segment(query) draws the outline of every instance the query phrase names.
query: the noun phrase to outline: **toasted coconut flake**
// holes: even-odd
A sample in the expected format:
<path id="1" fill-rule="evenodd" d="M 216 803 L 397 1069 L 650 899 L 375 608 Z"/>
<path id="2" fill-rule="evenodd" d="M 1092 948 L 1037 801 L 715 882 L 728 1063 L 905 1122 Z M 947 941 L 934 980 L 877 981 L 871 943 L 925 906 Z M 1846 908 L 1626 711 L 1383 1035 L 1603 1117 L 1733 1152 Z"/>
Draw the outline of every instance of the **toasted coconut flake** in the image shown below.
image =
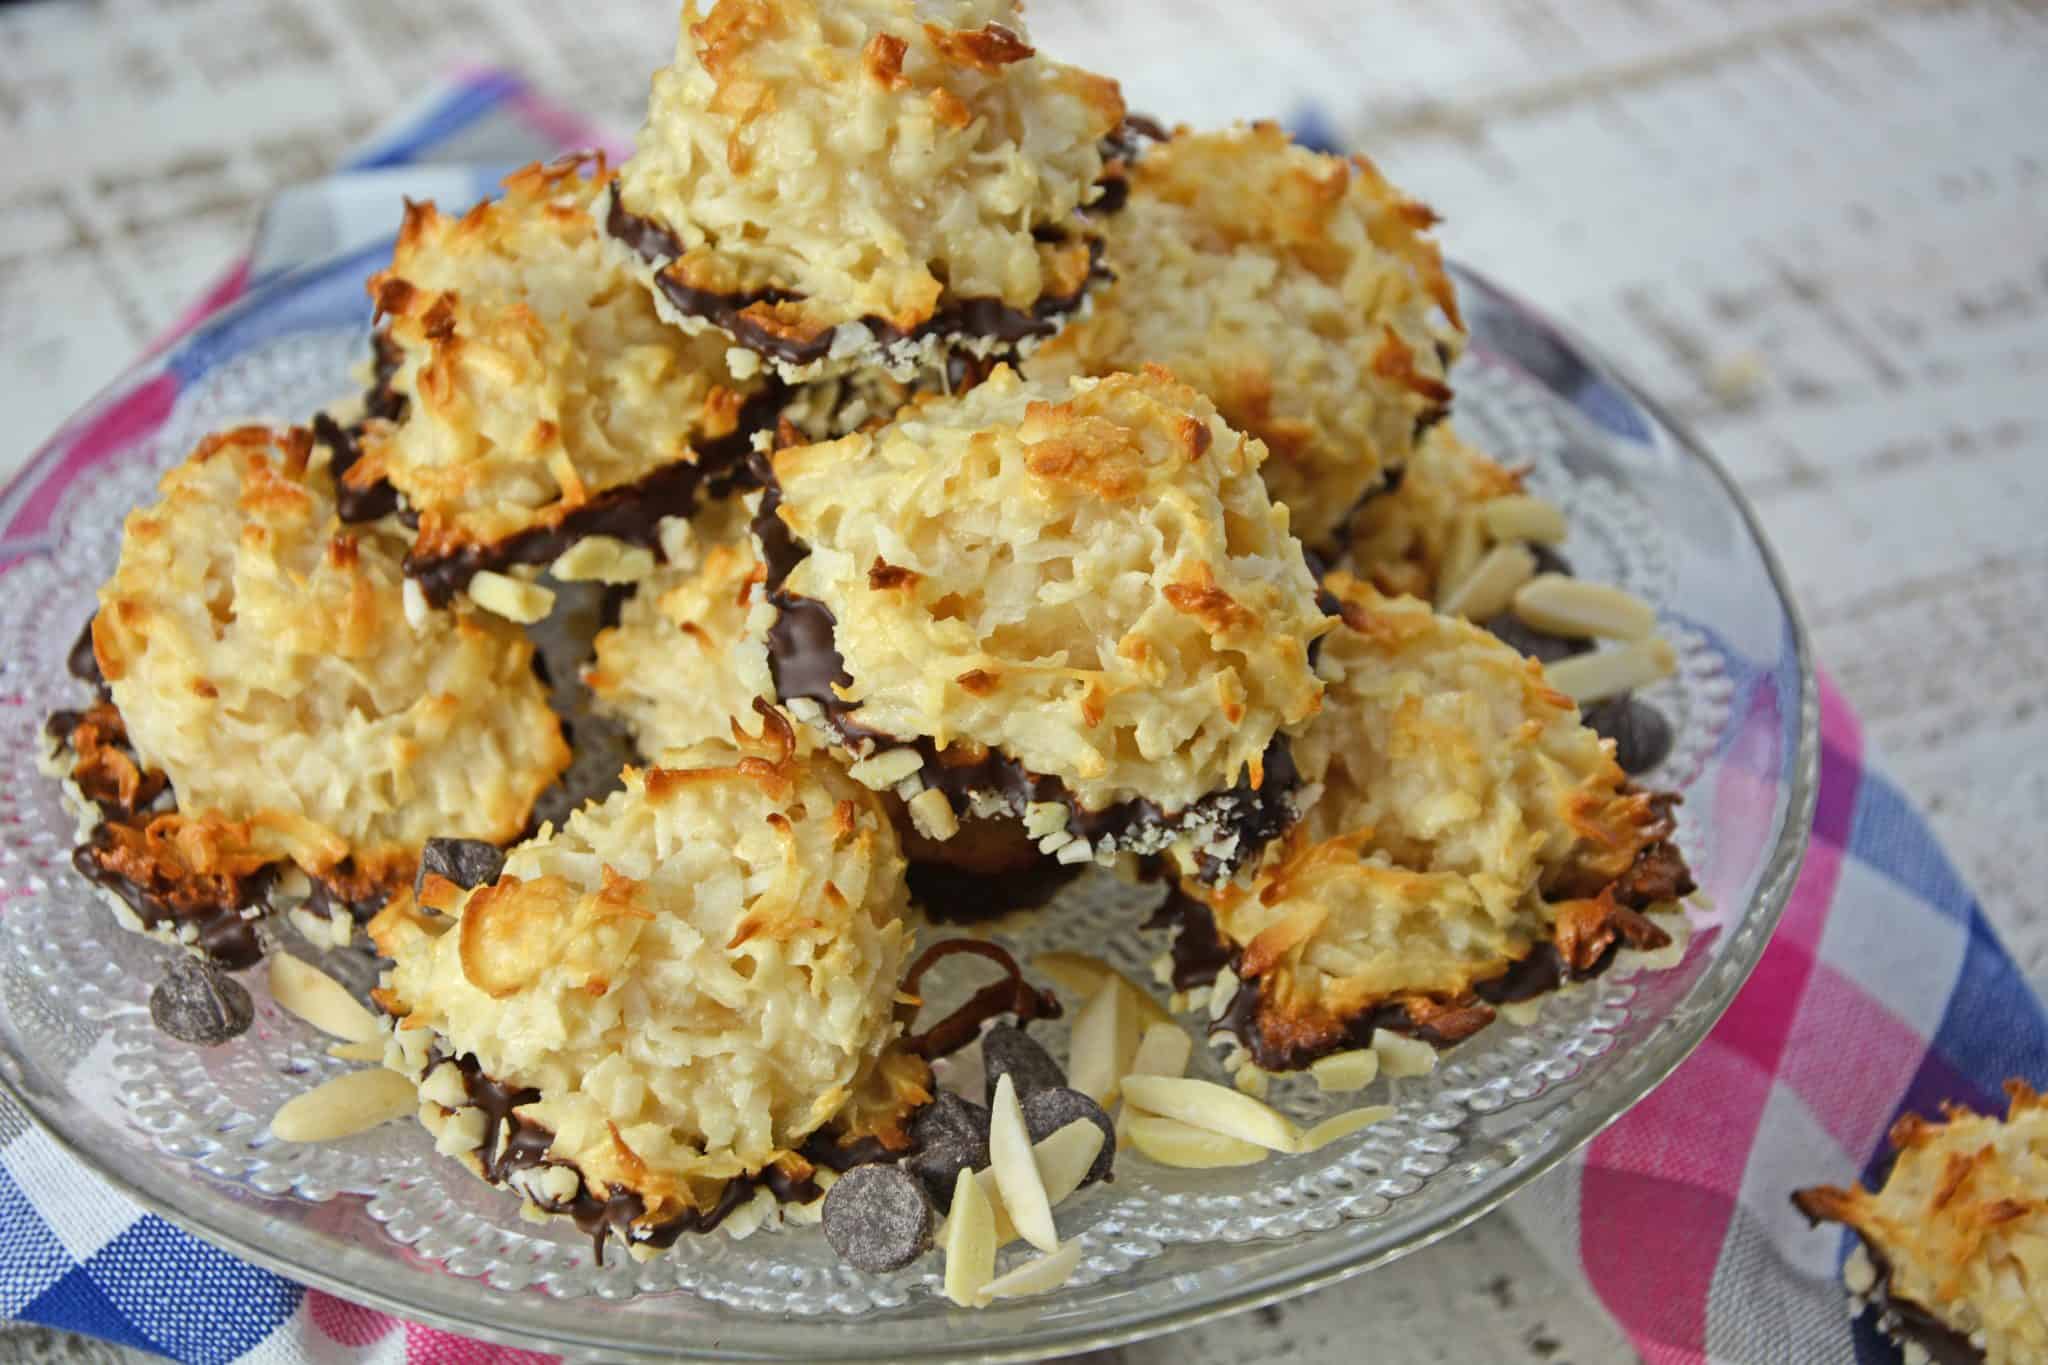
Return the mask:
<path id="1" fill-rule="evenodd" d="M 1351 1092 L 1363 1089 L 1377 1078 L 1380 1066 L 1379 1055 L 1369 1047 L 1330 1055 L 1313 1062 L 1309 1068 L 1317 1083 L 1319 1090 L 1325 1093 Z"/>
<path id="2" fill-rule="evenodd" d="M 1128 992 L 1119 980 L 1106 980 L 1084 1006 L 1072 1025 L 1069 1070 L 1070 1085 L 1100 1103 L 1106 1104 L 1117 1094 L 1119 1082 L 1127 1070 L 1131 1053 L 1124 1048 L 1125 1037 L 1132 1031 L 1134 1012 Z"/>
<path id="3" fill-rule="evenodd" d="M 1123 1088 L 1126 1102 L 1149 1114 L 1177 1119 L 1206 1130 L 1282 1152 L 1297 1151 L 1301 1136 L 1299 1128 L 1283 1114 L 1256 1099 L 1238 1091 L 1196 1078 L 1134 1075 L 1126 1076 Z"/>
<path id="4" fill-rule="evenodd" d="M 281 1141 L 300 1143 L 333 1141 L 369 1130 L 385 1122 L 414 1113 L 417 1106 L 417 1092 L 411 1080 L 395 1072 L 379 1068 L 346 1073 L 286 1102 L 273 1116 L 271 1134 Z"/>
<path id="5" fill-rule="evenodd" d="M 1068 993 L 1085 1001 L 1095 995 L 1104 981 L 1112 979 L 1121 982 L 1130 994 L 1140 1023 L 1145 1026 L 1174 1023 L 1172 1016 L 1147 990 L 1102 959 L 1076 952 L 1052 951 L 1037 955 L 1032 960 L 1033 969 Z"/>
<path id="6" fill-rule="evenodd" d="M 469 596 L 476 605 L 507 619 L 523 624 L 534 624 L 545 619 L 552 610 L 555 595 L 552 591 L 494 571 L 484 570 L 475 574 L 468 585 Z"/>
<path id="7" fill-rule="evenodd" d="M 367 1061 L 381 1057 L 382 1031 L 375 1017 L 338 982 L 318 969 L 290 955 L 278 953 L 269 960 L 269 986 L 277 1005 L 323 1032 L 352 1044 L 378 1043 L 379 1051 Z"/>
<path id="8" fill-rule="evenodd" d="M 1676 657 L 1669 643 L 1655 636 L 1613 649 L 1574 657 L 1548 666 L 1546 673 L 1550 686 L 1582 705 L 1648 686 L 1676 672 Z"/>
<path id="9" fill-rule="evenodd" d="M 1392 1105 L 1377 1105 L 1337 1113 L 1311 1127 L 1302 1137 L 1300 1151 L 1313 1152 L 1351 1134 L 1392 1117 L 1396 1111 Z"/>
<path id="10" fill-rule="evenodd" d="M 1616 587 L 1551 573 L 1537 575 L 1516 590 L 1513 600 L 1514 614 L 1527 625 L 1549 634 L 1577 638 L 1608 638 L 1626 641 L 1640 640 L 1652 634 L 1656 623 L 1654 608 L 1636 596 Z"/>
<path id="11" fill-rule="evenodd" d="M 977 1299 L 977 1304 L 984 1305 L 998 1299 L 1039 1294 L 1058 1288 L 1069 1280 L 1080 1263 L 1082 1248 L 1080 1242 L 1069 1242 L 1056 1251 L 1024 1263 L 994 1279 L 982 1289 Z"/>
<path id="12" fill-rule="evenodd" d="M 963 1307 L 974 1307 L 977 1295 L 994 1281 L 994 1262 L 997 1245 L 995 1213 L 974 1173 L 964 1169 L 958 1175 L 946 1228 L 945 1249 L 944 1291 L 950 1300 Z"/>
<path id="13" fill-rule="evenodd" d="M 1371 1048 L 1377 1055 L 1379 1073 L 1391 1079 L 1429 1075 L 1436 1067 L 1439 1058 L 1436 1050 L 1427 1043 L 1379 1028 L 1372 1035 Z"/>
<path id="14" fill-rule="evenodd" d="M 1482 504 L 1478 512 L 1482 525 L 1499 542 L 1520 540 L 1546 544 L 1557 544 L 1566 539 L 1568 532 L 1567 520 L 1563 511 L 1550 501 L 1528 494 L 1510 494 Z"/>
<path id="15" fill-rule="evenodd" d="M 1011 1073 L 1000 1076 L 991 1110 L 990 1148 L 991 1166 L 1006 1211 L 1022 1237 L 1042 1251 L 1051 1252 L 1058 1248 L 1058 1235 L 1052 1219 L 1051 1206 L 1037 1164 Z"/>
<path id="16" fill-rule="evenodd" d="M 1526 546 L 1517 543 L 1498 545 L 1485 554 L 1466 577 L 1445 594 L 1440 606 L 1444 614 L 1483 620 L 1505 610 L 1514 599 L 1516 591 L 1535 574 L 1537 564 L 1534 555 Z"/>
<path id="17" fill-rule="evenodd" d="M 1164 1165 L 1189 1169 L 1209 1169 L 1250 1165 L 1264 1160 L 1269 1153 L 1266 1148 L 1169 1118 L 1147 1114 L 1136 1114 L 1130 1118 L 1129 1135 L 1132 1144 L 1143 1154 Z"/>

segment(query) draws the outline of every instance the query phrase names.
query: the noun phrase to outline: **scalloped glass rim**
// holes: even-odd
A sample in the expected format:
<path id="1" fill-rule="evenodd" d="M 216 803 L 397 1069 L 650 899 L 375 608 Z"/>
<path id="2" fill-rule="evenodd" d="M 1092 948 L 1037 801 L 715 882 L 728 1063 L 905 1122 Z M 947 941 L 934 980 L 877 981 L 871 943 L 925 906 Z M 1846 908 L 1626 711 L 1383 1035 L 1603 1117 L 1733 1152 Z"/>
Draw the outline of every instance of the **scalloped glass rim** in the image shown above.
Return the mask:
<path id="1" fill-rule="evenodd" d="M 1615 451 L 1639 446 L 1650 458 L 1698 467 L 1747 542 L 1728 551 L 1753 556 L 1784 624 L 1774 671 L 1784 749 L 1751 896 L 1738 917 L 1729 913 L 1715 959 L 1642 1037 L 1509 1115 L 1530 1121 L 1497 1126 L 1442 1177 L 1464 1177 L 1455 1192 L 1367 1220 L 1344 1220 L 1282 1241 L 1172 1246 L 1133 1292 L 1098 1283 L 1084 1301 L 1025 1300 L 970 1314 L 936 1303 L 864 1322 L 856 1335 L 839 1315 L 761 1314 L 672 1294 L 616 1302 L 498 1291 L 477 1280 L 429 1273 L 406 1248 L 385 1239 L 372 1246 L 323 1230 L 304 1204 L 221 1190 L 145 1146 L 92 1140 L 117 1134 L 84 1098 L 52 1084 L 18 1045 L 10 1000 L 0 1083 L 60 1144 L 139 1203 L 240 1257 L 343 1297 L 480 1338 L 568 1352 L 667 1358 L 682 1338 L 705 1356 L 724 1359 L 927 1358 L 972 1354 L 987 1359 L 1021 1359 L 1107 1347 L 1310 1291 L 1425 1247 L 1486 1213 L 1598 1135 L 1682 1062 L 1718 1020 L 1758 960 L 1792 890 L 1817 798 L 1818 700 L 1808 640 L 1779 564 L 1750 508 L 1721 465 L 1651 400 L 1563 330 L 1474 272 L 1457 270 L 1476 354 L 1546 391 L 1573 436 L 1568 456 L 1624 482 L 1633 470 Z M 335 325 L 335 278 L 360 279 L 390 247 L 384 245 L 325 261 L 272 282 L 117 381 L 36 456 L 31 471 L 142 384 L 170 373 L 204 375 L 215 365 L 299 328 Z"/>

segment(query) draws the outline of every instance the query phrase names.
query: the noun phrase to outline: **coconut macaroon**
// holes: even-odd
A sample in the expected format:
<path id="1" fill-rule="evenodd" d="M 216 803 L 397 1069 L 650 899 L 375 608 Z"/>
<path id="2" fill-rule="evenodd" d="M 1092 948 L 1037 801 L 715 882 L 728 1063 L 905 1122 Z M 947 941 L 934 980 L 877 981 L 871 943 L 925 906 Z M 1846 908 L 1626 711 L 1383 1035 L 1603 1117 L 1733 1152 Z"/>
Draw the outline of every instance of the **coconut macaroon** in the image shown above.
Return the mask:
<path id="1" fill-rule="evenodd" d="M 392 262 L 368 286 L 398 362 L 388 387 L 404 407 L 400 420 L 368 422 L 360 438 L 362 455 L 344 475 L 351 489 L 395 486 L 419 524 L 407 567 L 436 604 L 444 604 L 479 572 L 517 565 L 554 565 L 558 577 L 627 581 L 651 570 L 660 550 L 660 521 L 690 513 L 707 483 L 732 472 L 755 432 L 773 427 L 780 389 L 762 378 L 740 380 L 727 369 L 723 344 L 680 332 L 661 321 L 650 300 L 605 247 L 592 207 L 611 179 L 600 156 L 529 167 L 506 180 L 504 197 L 452 218 L 429 204 L 410 204 Z"/>
<path id="2" fill-rule="evenodd" d="M 898 1032 L 897 991 L 910 946 L 902 857 L 879 800 L 821 756 L 800 754 L 787 721 L 773 718 L 747 750 L 715 745 L 664 755 L 662 766 L 626 772 L 624 789 L 511 850 L 496 881 L 467 890 L 430 876 L 418 907 L 396 902 L 372 922 L 372 937 L 394 963 L 375 999 L 398 1019 L 386 1062 L 420 1082 L 421 1119 L 446 1153 L 545 1212 L 572 1217 L 593 1234 L 608 1230 L 640 1254 L 718 1222 L 773 1187 L 800 1199 L 817 1195 L 806 1142 L 890 1071 L 884 1050 Z M 919 1062 L 899 1087 L 906 1104 L 922 1103 L 930 1073 Z"/>
<path id="3" fill-rule="evenodd" d="M 1101 293 L 1092 312 L 1039 350 L 1028 366 L 1032 375 L 1105 374 L 1158 362 L 1212 398 L 1231 425 L 1263 440 L 1272 455 L 1262 471 L 1273 496 L 1292 510 L 1294 532 L 1313 549 L 1331 548 L 1354 507 L 1409 460 L 1418 436 L 1446 413 L 1452 397 L 1445 373 L 1464 342 L 1455 296 L 1429 229 L 1436 220 L 1430 209 L 1403 196 L 1365 158 L 1342 159 L 1295 146 L 1277 125 L 1261 124 L 1212 133 L 1182 132 L 1144 151 L 1130 171 L 1127 205 L 1105 223 L 1106 259 L 1117 281 Z"/>
<path id="4" fill-rule="evenodd" d="M 1239 985 L 1224 1018 L 1261 1068 L 1291 1070 L 1333 1051 L 1367 1044 L 1374 1029 L 1388 1029 L 1447 1046 L 1490 1022 L 1495 1004 L 1526 998 L 1605 969 L 1618 947 L 1663 948 L 1669 936 L 1643 912 L 1668 905 L 1694 888 L 1670 839 L 1674 826 L 1668 799 L 1631 790 L 1607 743 L 1585 727 L 1571 701 L 1547 687 L 1540 666 L 1478 628 L 1338 573 L 1327 580 L 1343 622 L 1322 644 L 1318 667 L 1328 686 L 1322 711 L 1294 747 L 1311 802 L 1299 828 L 1268 858 L 1249 887 L 1182 888 L 1211 915 Z"/>
<path id="5" fill-rule="evenodd" d="M 2048 1359 L 2048 1148 L 2048 1103 L 2022 1080 L 2007 1081 L 2008 1112 L 2004 1122 L 1949 1105 L 1940 1124 L 1907 1113 L 1890 1130 L 1897 1157 L 1880 1191 L 1823 1187 L 1798 1191 L 1792 1202 L 1812 1220 L 1842 1223 L 1861 1239 L 1844 1266 L 1844 1279 L 1859 1310 L 1875 1309 L 1881 1329 L 1903 1347 L 1907 1360 L 1982 1361 L 1989 1365 L 2023 1365 Z"/>
<path id="6" fill-rule="evenodd" d="M 609 233 L 645 276 L 666 317 L 690 332 L 712 332 L 794 379 L 877 365 L 905 378 L 956 351 L 985 356 L 1036 342 L 1082 305 L 1096 277 L 1097 237 L 1078 211 L 1101 196 L 1105 140 L 1121 126 L 1124 108 L 1116 82 L 1039 57 L 1025 39 L 1017 0 L 722 0 L 703 12 L 687 3 L 673 65 L 656 73 L 647 118 L 605 217 Z"/>
<path id="7" fill-rule="evenodd" d="M 747 506 L 729 498 L 694 519 L 688 551 L 637 585 L 621 607 L 617 624 L 596 636 L 594 661 L 583 674 L 601 712 L 620 719 L 645 754 L 730 738 L 735 723 L 757 734 L 761 728 L 753 706 L 758 692 L 735 666 L 735 653 L 747 638 L 749 613 L 763 572 L 752 537 Z"/>
<path id="8" fill-rule="evenodd" d="M 1395 486 L 1368 498 L 1351 517 L 1343 566 L 1386 593 L 1434 600 L 1479 561 L 1488 544 L 1481 511 L 1487 503 L 1524 492 L 1522 477 L 1498 464 L 1467 442 L 1446 422 L 1431 429 L 1421 440 Z"/>
<path id="9" fill-rule="evenodd" d="M 1316 712 L 1322 688 L 1309 663 L 1309 645 L 1328 629 L 1300 548 L 1257 477 L 1264 447 L 1228 427 L 1208 400 L 1160 371 L 1058 383 L 1026 383 L 1005 365 L 964 397 L 925 399 L 876 432 L 777 453 L 756 526 L 768 575 L 753 627 L 771 685 L 792 712 L 853 753 L 857 779 L 904 796 L 919 828 L 933 839 L 950 839 L 962 818 L 1018 817 L 1043 850 L 1070 864 L 1178 847 L 1213 873 L 1241 863 L 1294 818 L 1288 739 Z"/>
<path id="10" fill-rule="evenodd" d="M 142 921 L 204 947 L 205 923 L 233 899 L 245 918 L 258 912 L 249 877 L 286 862 L 325 885 L 333 900 L 371 904 L 411 879 L 424 841 L 439 834 L 509 842 L 525 828 L 536 800 L 566 767 L 570 754 L 532 666 L 533 648 L 517 629 L 472 610 L 406 614 L 401 541 L 378 525 L 344 526 L 337 517 L 334 490 L 308 432 L 248 427 L 212 436 L 161 481 L 159 501 L 128 516 L 117 570 L 100 591 L 92 648 L 112 702 L 84 742 L 74 728 L 67 749 L 81 761 L 73 776 L 117 803 L 80 856 L 80 868 L 118 894 Z"/>

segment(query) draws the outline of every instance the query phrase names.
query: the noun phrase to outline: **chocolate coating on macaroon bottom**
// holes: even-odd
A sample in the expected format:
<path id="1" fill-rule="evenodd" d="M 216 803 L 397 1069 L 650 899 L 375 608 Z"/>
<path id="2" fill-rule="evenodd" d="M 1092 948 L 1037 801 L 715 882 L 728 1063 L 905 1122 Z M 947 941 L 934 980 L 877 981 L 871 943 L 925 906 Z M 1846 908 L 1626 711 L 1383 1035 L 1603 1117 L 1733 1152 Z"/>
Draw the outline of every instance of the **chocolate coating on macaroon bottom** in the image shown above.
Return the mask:
<path id="1" fill-rule="evenodd" d="M 435 607 L 446 607 L 480 571 L 500 571 L 516 565 L 547 565 L 583 539 L 601 535 L 650 550 L 662 561 L 659 524 L 670 517 L 689 517 L 708 494 L 715 496 L 743 485 L 754 436 L 773 429 L 789 393 L 779 381 L 772 380 L 742 407 L 736 430 L 693 450 L 693 458 L 677 460 L 632 483 L 604 489 L 550 524 L 535 526 L 493 542 L 467 544 L 445 553 L 422 554 L 417 548 L 406 556 L 404 567 Z"/>
<path id="2" fill-rule="evenodd" d="M 863 755 L 908 748 L 920 757 L 919 777 L 927 788 L 943 792 L 958 818 L 972 817 L 976 797 L 994 797 L 1016 815 L 1032 804 L 1061 804 L 1068 812 L 1067 830 L 1098 848 L 1105 839 L 1112 849 L 1149 853 L 1207 827 L 1233 849 L 1226 858 L 1200 851 L 1195 856 L 1205 883 L 1225 880 L 1291 827 L 1298 815 L 1293 799 L 1300 780 L 1286 736 L 1276 735 L 1262 757 L 1260 780 L 1255 786 L 1248 772 L 1230 788 L 1209 794 L 1174 812 L 1144 797 L 1092 809 L 1083 805 L 1059 777 L 1034 772 L 998 749 L 941 748 L 928 736 L 904 738 L 869 727 L 859 720 L 859 706 L 843 701 L 836 690 L 854 684 L 836 644 L 837 618 L 824 603 L 786 591 L 787 576 L 809 553 L 777 514 L 782 495 L 769 461 L 757 455 L 748 463 L 763 493 L 753 524 L 766 572 L 765 588 L 778 616 L 768 631 L 767 650 L 771 676 L 783 704 L 802 698 L 815 704 L 835 738 Z"/>
<path id="3" fill-rule="evenodd" d="M 692 287 L 675 278 L 666 266 L 684 254 L 681 242 L 664 225 L 628 210 L 615 190 L 605 222 L 606 233 L 655 269 L 655 286 L 669 305 L 683 315 L 710 323 L 746 348 L 785 365 L 800 367 L 821 361 L 831 354 L 836 328 L 827 327 L 810 336 L 795 336 L 769 328 L 748 312 L 757 306 L 802 302 L 806 295 L 774 286 L 737 293 L 722 293 Z M 1101 240 L 1089 236 L 1090 269 L 1081 286 L 1069 294 L 1046 293 L 1027 308 L 1014 307 L 995 297 L 951 299 L 920 325 L 907 330 L 871 314 L 858 319 L 884 348 L 931 339 L 990 340 L 1009 346 L 1054 336 L 1064 319 L 1081 308 L 1092 288 L 1111 277 L 1101 262 Z"/>

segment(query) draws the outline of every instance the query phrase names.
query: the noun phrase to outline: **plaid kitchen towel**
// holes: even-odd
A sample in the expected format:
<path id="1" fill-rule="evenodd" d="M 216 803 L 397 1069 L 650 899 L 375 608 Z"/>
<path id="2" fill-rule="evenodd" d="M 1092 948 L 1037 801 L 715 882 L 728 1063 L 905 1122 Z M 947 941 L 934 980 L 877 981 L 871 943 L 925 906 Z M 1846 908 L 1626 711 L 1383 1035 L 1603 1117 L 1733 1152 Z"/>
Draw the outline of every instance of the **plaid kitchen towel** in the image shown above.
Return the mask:
<path id="1" fill-rule="evenodd" d="M 1996 1110 L 2001 1080 L 2016 1074 L 2048 1089 L 2048 1016 L 1920 819 L 1868 757 L 1850 708 L 1824 684 L 1819 805 L 1811 850 L 1779 930 L 1754 977 L 1699 1052 L 1576 1160 L 1510 1204 L 1509 1215 L 1606 1310 L 1645 1358 L 1657 1362 L 1885 1362 L 1896 1356 L 1845 1312 L 1838 1276 L 1847 1234 L 1808 1228 L 1787 1202 L 1792 1188 L 1873 1178 L 1884 1168 L 1883 1134 L 1901 1111 L 1933 1113 L 1945 1099 Z M 0 1099 L 0 1315 L 79 1331 L 190 1361 L 459 1362 L 524 1358 L 308 1290 L 231 1258 L 142 1210 L 84 1170 Z M 267 217 L 256 251 L 195 306 L 183 329 L 287 266 L 385 236 L 397 192 L 455 202 L 484 195 L 505 166 L 603 139 L 501 71 L 471 74 L 396 123 L 337 178 L 283 195 Z M 111 452 L 153 429 L 168 414 L 176 388 L 138 393 L 28 467 L 0 496 L 0 569 L 40 545 L 63 493 Z"/>

